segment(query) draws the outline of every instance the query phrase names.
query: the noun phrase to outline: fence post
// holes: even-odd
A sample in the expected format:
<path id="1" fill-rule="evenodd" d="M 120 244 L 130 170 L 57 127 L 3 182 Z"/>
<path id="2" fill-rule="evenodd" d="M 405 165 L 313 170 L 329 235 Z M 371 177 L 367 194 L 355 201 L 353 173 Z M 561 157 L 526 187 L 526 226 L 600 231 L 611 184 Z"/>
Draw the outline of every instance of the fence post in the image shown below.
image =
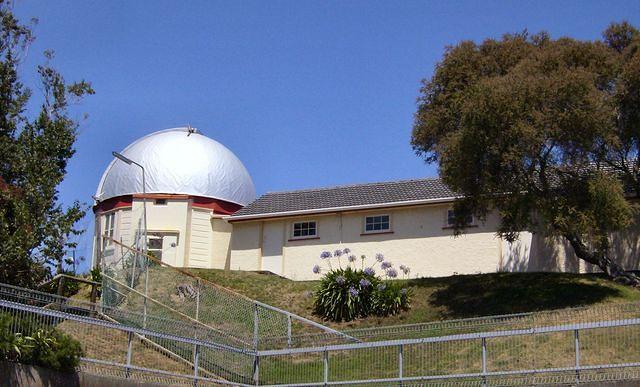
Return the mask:
<path id="1" fill-rule="evenodd" d="M 482 339 L 482 382 L 483 386 L 487 386 L 486 372 L 487 374 L 487 354 L 486 343 L 486 339 L 484 336 Z"/>
<path id="2" fill-rule="evenodd" d="M 194 385 L 197 385 L 198 371 L 199 366 L 200 346 L 197 344 L 195 344 L 194 351 L 194 356 L 193 360 L 194 368 Z"/>
<path id="3" fill-rule="evenodd" d="M 398 347 L 398 363 L 399 373 L 400 385 L 402 385 L 403 373 L 403 347 L 405 347 L 401 344 L 399 344 Z"/>
<path id="4" fill-rule="evenodd" d="M 196 282 L 196 300 L 195 319 L 197 321 L 199 321 L 200 298 L 200 279 L 197 279 Z"/>
<path id="5" fill-rule="evenodd" d="M 95 317 L 96 311 L 96 304 L 95 306 L 97 295 L 97 284 L 92 282 L 91 287 L 90 301 L 91 303 L 91 317 Z"/>
<path id="6" fill-rule="evenodd" d="M 579 334 L 579 330 L 575 328 L 574 332 L 575 350 L 575 362 L 576 380 L 576 384 L 579 384 L 580 380 L 580 349 Z"/>
<path id="7" fill-rule="evenodd" d="M 260 357 L 256 350 L 256 354 L 254 358 L 254 363 L 253 367 L 254 369 L 253 376 L 253 380 L 255 385 L 259 385 L 259 377 L 260 361 Z"/>
<path id="8" fill-rule="evenodd" d="M 259 337 L 258 338 L 259 333 L 258 326 L 259 322 L 258 313 L 258 306 L 255 302 L 254 305 L 254 339 L 254 348 L 257 352 L 258 347 L 258 343 Z"/>
<path id="9" fill-rule="evenodd" d="M 324 377 L 323 375 L 324 384 L 327 385 L 329 380 L 329 365 L 328 350 L 325 348 L 323 355 L 323 359 Z"/>
<path id="10" fill-rule="evenodd" d="M 126 378 L 130 378 L 130 369 L 132 358 L 132 352 L 133 336 L 133 332 L 129 332 L 128 335 L 128 345 L 126 357 Z"/>
<path id="11" fill-rule="evenodd" d="M 140 254 L 136 252 L 133 256 L 132 270 L 131 285 L 130 287 L 133 289 L 136 287 L 134 287 L 135 283 L 135 275 L 136 265 L 138 258 L 138 254 Z"/>
<path id="12" fill-rule="evenodd" d="M 59 297 L 59 310 L 62 311 L 63 309 L 63 301 L 62 297 L 64 296 L 64 289 L 65 277 L 61 274 L 58 280 L 58 285 L 57 294 Z"/>
<path id="13" fill-rule="evenodd" d="M 292 319 L 290 314 L 287 314 L 287 343 L 290 348 L 292 344 Z"/>

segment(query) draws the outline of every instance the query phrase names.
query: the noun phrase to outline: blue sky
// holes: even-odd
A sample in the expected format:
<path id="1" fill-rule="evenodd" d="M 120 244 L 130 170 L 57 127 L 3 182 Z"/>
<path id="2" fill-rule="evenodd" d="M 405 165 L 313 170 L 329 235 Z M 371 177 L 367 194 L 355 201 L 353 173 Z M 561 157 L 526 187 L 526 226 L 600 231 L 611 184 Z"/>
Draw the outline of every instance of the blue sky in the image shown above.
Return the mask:
<path id="1" fill-rule="evenodd" d="M 640 1 L 299 1 L 72 1 L 16 0 L 15 13 L 24 20 L 37 17 L 36 38 L 24 66 L 26 84 L 33 84 L 33 65 L 42 62 L 42 51 L 52 48 L 56 53 L 54 64 L 69 80 L 85 79 L 91 81 L 97 93 L 72 109 L 79 119 L 85 111 L 90 116 L 81 123 L 76 155 L 70 163 L 67 177 L 61 188 L 61 199 L 65 204 L 77 199 L 89 204 L 103 170 L 111 159 L 111 150 L 120 150 L 137 138 L 152 131 L 189 124 L 227 146 L 242 160 L 252 176 L 258 193 L 270 191 L 411 178 L 437 175 L 436 166 L 427 166 L 415 156 L 409 144 L 412 122 L 421 78 L 430 77 L 446 46 L 468 39 L 476 41 L 526 29 L 531 32 L 548 31 L 553 37 L 568 36 L 581 39 L 597 39 L 611 21 L 627 20 L 640 27 Z M 88 230 L 81 239 L 78 254 L 90 256 L 92 213 L 79 224 Z M 42 94 L 34 87 L 35 98 Z"/>

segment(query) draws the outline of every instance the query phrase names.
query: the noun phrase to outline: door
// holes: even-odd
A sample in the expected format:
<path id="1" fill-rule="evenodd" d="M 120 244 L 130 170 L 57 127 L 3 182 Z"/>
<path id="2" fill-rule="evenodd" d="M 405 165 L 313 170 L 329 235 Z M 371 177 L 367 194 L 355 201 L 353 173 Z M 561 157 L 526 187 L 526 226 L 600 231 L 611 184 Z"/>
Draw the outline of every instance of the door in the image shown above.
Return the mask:
<path id="1" fill-rule="evenodd" d="M 267 271 L 280 275 L 282 275 L 282 262 L 283 226 L 283 222 L 265 222 L 263 232 L 262 257 L 262 265 L 261 269 Z"/>

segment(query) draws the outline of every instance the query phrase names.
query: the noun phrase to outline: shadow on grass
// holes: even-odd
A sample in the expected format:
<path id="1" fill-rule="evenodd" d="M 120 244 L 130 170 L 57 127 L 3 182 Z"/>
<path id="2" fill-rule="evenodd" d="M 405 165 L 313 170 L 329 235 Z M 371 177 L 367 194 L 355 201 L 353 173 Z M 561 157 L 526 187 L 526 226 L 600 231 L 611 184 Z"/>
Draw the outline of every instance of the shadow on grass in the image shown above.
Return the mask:
<path id="1" fill-rule="evenodd" d="M 419 279 L 411 281 L 411 285 L 417 287 L 437 287 L 426 302 L 441 309 L 444 318 L 459 318 L 517 313 L 580 306 L 600 302 L 607 298 L 620 296 L 622 292 L 617 286 L 598 275 L 584 275 L 557 273 L 496 273 L 480 275 L 464 275 L 435 279 Z"/>

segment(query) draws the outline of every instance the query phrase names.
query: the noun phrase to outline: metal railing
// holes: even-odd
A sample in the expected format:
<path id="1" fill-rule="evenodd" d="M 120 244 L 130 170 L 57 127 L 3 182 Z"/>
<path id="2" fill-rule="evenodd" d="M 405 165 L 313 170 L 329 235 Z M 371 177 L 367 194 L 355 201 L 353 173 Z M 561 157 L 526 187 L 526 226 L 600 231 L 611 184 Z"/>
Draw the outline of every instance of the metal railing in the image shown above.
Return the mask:
<path id="1" fill-rule="evenodd" d="M 412 384 L 468 383 L 477 385 L 498 384 L 531 384 L 534 377 L 540 383 L 576 383 L 601 380 L 604 374 L 616 379 L 615 373 L 622 372 L 640 377 L 640 318 L 500 331 L 472 333 L 414 339 L 394 340 L 315 347 L 258 351 L 257 379 L 261 385 L 306 386 L 364 384 Z"/>
<path id="2" fill-rule="evenodd" d="M 200 338 L 196 329 L 190 338 L 136 327 L 127 326 L 114 322 L 53 309 L 0 299 L 0 313 L 11 316 L 11 332 L 29 336 L 40 330 L 56 329 L 80 341 L 84 354 L 81 360 L 84 368 L 90 364 L 96 366 L 107 366 L 123 370 L 125 378 L 135 374 L 159 374 L 189 381 L 204 381 L 218 385 L 245 385 L 252 382 L 253 368 L 255 361 L 255 352 L 214 343 Z"/>
<path id="3" fill-rule="evenodd" d="M 85 353 L 80 369 L 132 378 L 169 384 L 236 385 L 454 385 L 508 385 L 595 382 L 609 380 L 640 378 L 640 317 L 608 316 L 616 320 L 587 322 L 449 334 L 440 336 L 355 343 L 259 350 L 240 348 L 214 342 L 204 326 L 148 317 L 148 327 L 125 325 L 108 316 L 112 313 L 120 313 L 117 320 L 140 321 L 143 315 L 30 290 L 0 284 L 0 312 L 11 315 L 16 322 L 11 329 L 28 335 L 37 329 L 55 328 L 79 340 Z M 575 308 L 557 316 L 560 320 L 594 315 Z M 472 326 L 483 319 L 467 319 L 440 323 L 447 327 Z M 630 310 L 630 304 L 615 305 L 617 312 Z M 178 334 L 166 333 L 173 328 Z M 177 325 L 183 325 L 182 331 L 177 331 Z"/>
<path id="4" fill-rule="evenodd" d="M 196 276 L 186 269 L 173 267 L 141 251 L 123 244 L 113 239 L 105 237 L 117 247 L 112 256 L 102 259 L 103 267 L 102 303 L 106 306 L 139 313 L 145 316 L 164 316 L 174 320 L 200 324 L 220 332 L 228 337 L 230 345 L 256 349 L 266 349 L 340 343 L 358 342 L 359 340 L 332 328 L 289 312 L 249 298 L 236 292 Z"/>

